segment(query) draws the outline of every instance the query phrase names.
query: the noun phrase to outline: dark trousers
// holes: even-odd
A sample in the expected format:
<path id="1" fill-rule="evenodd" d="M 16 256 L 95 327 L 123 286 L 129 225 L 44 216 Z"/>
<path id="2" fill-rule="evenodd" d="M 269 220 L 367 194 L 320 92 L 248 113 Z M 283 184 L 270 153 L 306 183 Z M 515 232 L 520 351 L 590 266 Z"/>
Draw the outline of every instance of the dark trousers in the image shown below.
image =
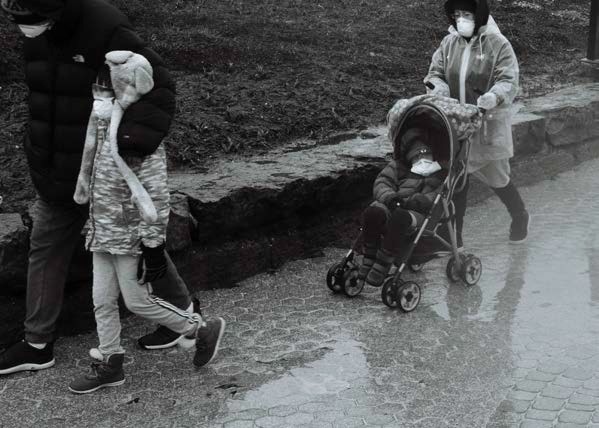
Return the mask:
<path id="1" fill-rule="evenodd" d="M 525 205 L 516 186 L 510 181 L 504 188 L 491 188 L 500 199 L 513 219 L 523 215 L 526 210 Z M 465 215 L 467 204 L 467 196 L 469 188 L 469 183 L 470 177 L 468 176 L 464 189 L 460 192 L 455 194 L 454 198 L 456 222 L 456 230 L 459 237 L 461 237 L 463 226 L 463 220 Z"/>
<path id="2" fill-rule="evenodd" d="M 80 241 L 82 229 L 88 217 L 88 207 L 72 203 L 61 205 L 50 204 L 38 198 L 34 205 L 32 214 L 33 222 L 30 244 L 27 284 L 25 331 L 25 339 L 32 343 L 45 343 L 54 341 L 55 326 L 62 307 L 66 279 L 73 252 Z M 151 284 L 155 294 L 182 309 L 187 309 L 191 303 L 190 295 L 184 282 L 180 277 L 173 263 L 167 255 L 168 267 L 167 274 L 160 280 Z"/>
<path id="3" fill-rule="evenodd" d="M 374 203 L 364 210 L 362 217 L 363 231 L 363 239 L 365 247 L 379 248 L 381 235 L 384 236 L 382 247 L 390 254 L 397 254 L 403 245 L 407 242 L 408 238 L 422 222 L 423 216 L 416 212 L 406 210 L 402 208 L 397 208 L 391 212 L 386 208 L 377 203 Z"/>

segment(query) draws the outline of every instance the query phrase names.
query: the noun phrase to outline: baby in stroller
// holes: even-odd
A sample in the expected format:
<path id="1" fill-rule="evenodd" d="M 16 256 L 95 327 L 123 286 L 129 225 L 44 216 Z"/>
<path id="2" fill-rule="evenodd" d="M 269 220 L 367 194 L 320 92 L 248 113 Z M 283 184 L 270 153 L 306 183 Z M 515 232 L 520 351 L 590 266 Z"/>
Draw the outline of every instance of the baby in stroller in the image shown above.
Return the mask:
<path id="1" fill-rule="evenodd" d="M 373 194 L 375 201 L 363 212 L 362 219 L 363 258 L 358 270 L 358 280 L 376 287 L 381 286 L 399 252 L 409 241 L 409 237 L 415 233 L 422 224 L 445 180 L 448 171 L 435 159 L 428 130 L 423 127 L 415 127 L 407 130 L 402 137 L 400 148 L 394 159 L 378 175 L 374 184 Z"/>
<path id="2" fill-rule="evenodd" d="M 405 312 L 411 312 L 418 306 L 421 296 L 420 286 L 414 281 L 401 279 L 406 266 L 413 272 L 419 271 L 425 263 L 442 255 L 449 255 L 445 271 L 451 282 L 462 280 L 468 286 L 476 284 L 482 275 L 482 264 L 479 258 L 459 248 L 456 233 L 454 193 L 463 187 L 472 137 L 481 126 L 481 114 L 476 106 L 464 105 L 453 99 L 428 95 L 421 95 L 408 99 L 397 100 L 388 115 L 389 139 L 393 147 L 394 158 L 376 178 L 374 186 L 374 201 L 363 213 L 361 231 L 344 257 L 329 268 L 326 277 L 327 287 L 334 293 L 342 292 L 350 298 L 360 294 L 365 285 L 381 286 L 381 296 L 383 303 L 392 308 L 398 307 Z M 445 249 L 445 254 L 440 253 L 439 248 Z"/>

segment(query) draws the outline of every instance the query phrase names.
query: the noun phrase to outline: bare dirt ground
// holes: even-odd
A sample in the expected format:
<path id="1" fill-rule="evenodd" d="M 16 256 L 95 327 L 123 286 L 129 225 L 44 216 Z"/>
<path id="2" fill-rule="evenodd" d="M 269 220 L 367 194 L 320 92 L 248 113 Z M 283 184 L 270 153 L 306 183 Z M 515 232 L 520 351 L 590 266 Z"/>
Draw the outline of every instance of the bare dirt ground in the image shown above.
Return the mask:
<path id="1" fill-rule="evenodd" d="M 381 123 L 394 100 L 423 92 L 422 79 L 427 71 L 431 55 L 446 33 L 447 25 L 440 0 L 405 0 L 390 2 L 375 0 L 175 0 L 154 3 L 141 0 L 116 0 L 116 4 L 126 12 L 142 35 L 165 59 L 176 77 L 178 88 L 178 113 L 167 141 L 172 166 L 204 170 L 216 157 L 252 154 L 300 137 L 308 137 L 324 142 L 334 133 Z M 590 2 L 579 0 L 495 0 L 492 13 L 501 29 L 512 43 L 520 61 L 522 90 L 520 97 L 536 96 L 586 80 L 579 60 L 585 56 Z M 0 27 L 0 44 L 3 53 L 0 57 L 0 193 L 5 199 L 0 211 L 25 211 L 35 194 L 30 182 L 21 145 L 21 140 L 27 112 L 20 54 L 20 37 L 16 30 L 5 21 Z"/>

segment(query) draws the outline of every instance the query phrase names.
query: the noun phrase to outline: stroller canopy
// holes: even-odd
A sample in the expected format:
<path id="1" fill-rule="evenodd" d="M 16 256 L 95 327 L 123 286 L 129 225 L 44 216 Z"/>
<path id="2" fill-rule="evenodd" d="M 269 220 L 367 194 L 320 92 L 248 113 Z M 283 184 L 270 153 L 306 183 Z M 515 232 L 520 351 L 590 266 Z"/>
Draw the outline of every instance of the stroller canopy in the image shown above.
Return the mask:
<path id="1" fill-rule="evenodd" d="M 402 99 L 396 102 L 387 115 L 387 122 L 389 130 L 388 135 L 394 149 L 394 156 L 398 161 L 405 162 L 405 155 L 408 148 L 402 146 L 404 135 L 408 129 L 419 128 L 426 131 L 428 142 L 433 152 L 435 159 L 440 162 L 448 162 L 450 167 L 457 152 L 461 146 L 460 142 L 470 139 L 481 126 L 482 118 L 478 108 L 473 105 L 461 104 L 455 99 L 430 95 L 421 95 L 408 99 Z"/>

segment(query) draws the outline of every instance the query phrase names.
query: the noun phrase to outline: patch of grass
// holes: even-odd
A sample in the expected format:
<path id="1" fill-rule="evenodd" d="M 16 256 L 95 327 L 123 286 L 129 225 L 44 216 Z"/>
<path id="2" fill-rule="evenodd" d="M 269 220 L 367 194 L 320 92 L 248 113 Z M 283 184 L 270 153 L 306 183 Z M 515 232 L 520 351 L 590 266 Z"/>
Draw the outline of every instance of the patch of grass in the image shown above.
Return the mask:
<path id="1" fill-rule="evenodd" d="M 440 0 L 412 0 L 389 2 L 369 0 L 182 0 L 151 2 L 140 0 L 114 0 L 115 4 L 128 15 L 144 39 L 164 57 L 178 83 L 178 109 L 176 119 L 166 141 L 172 165 L 205 168 L 216 158 L 232 152 L 246 154 L 259 152 L 298 137 L 321 139 L 332 133 L 382 122 L 395 99 L 423 93 L 422 78 L 426 75 L 431 56 L 445 34 L 448 26 Z M 520 61 L 522 96 L 538 95 L 581 80 L 579 61 L 585 55 L 589 5 L 579 0 L 495 0 L 493 15 L 504 34 L 512 43 Z M 18 33 L 1 25 L 0 40 L 5 48 L 0 59 L 0 86 L 12 88 L 12 96 L 0 90 L 0 146 L 19 137 L 14 125 L 24 123 L 25 109 L 14 105 L 24 99 Z M 7 194 L 7 188 L 0 177 L 0 194 Z M 10 138 L 4 129 L 11 120 Z"/>

